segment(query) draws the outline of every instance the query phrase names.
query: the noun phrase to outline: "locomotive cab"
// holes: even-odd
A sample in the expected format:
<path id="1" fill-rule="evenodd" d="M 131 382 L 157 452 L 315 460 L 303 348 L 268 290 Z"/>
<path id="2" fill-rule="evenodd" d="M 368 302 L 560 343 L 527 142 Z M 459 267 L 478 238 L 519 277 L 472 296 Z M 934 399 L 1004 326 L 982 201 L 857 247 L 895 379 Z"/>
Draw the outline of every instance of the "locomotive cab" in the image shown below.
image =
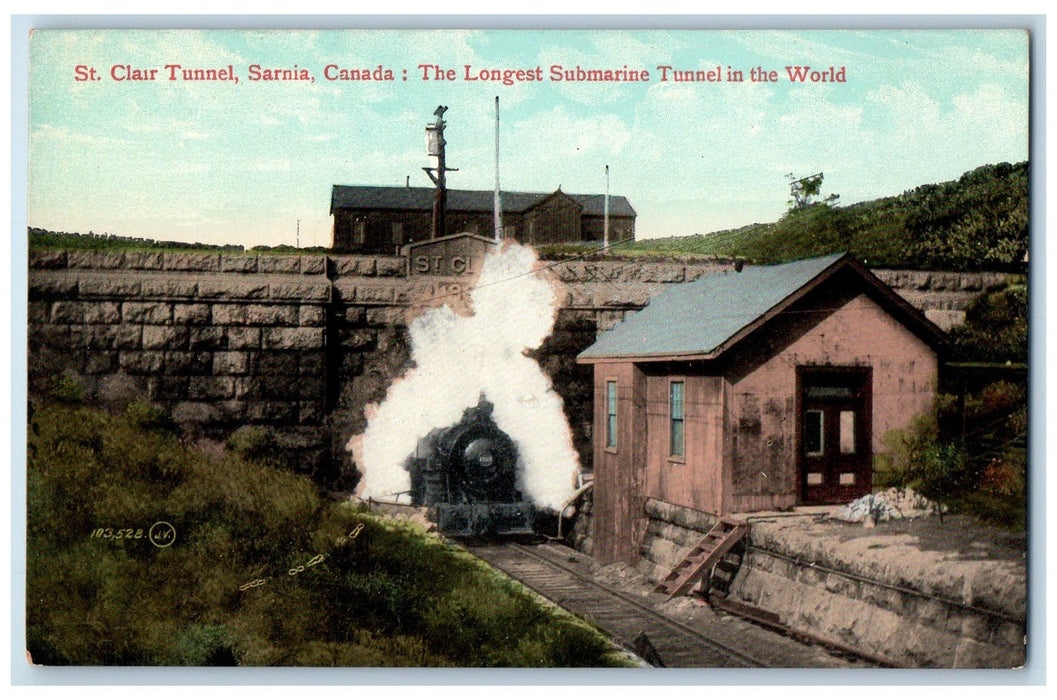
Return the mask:
<path id="1" fill-rule="evenodd" d="M 517 449 L 512 439 L 496 425 L 492 418 L 493 405 L 482 394 L 478 405 L 467 409 L 459 423 L 447 428 L 435 429 L 419 440 L 416 451 L 406 462 L 411 475 L 411 494 L 413 503 L 429 507 L 440 531 L 445 534 L 466 536 L 491 534 L 504 535 L 533 533 L 535 510 L 531 503 L 523 500 L 516 488 Z"/>

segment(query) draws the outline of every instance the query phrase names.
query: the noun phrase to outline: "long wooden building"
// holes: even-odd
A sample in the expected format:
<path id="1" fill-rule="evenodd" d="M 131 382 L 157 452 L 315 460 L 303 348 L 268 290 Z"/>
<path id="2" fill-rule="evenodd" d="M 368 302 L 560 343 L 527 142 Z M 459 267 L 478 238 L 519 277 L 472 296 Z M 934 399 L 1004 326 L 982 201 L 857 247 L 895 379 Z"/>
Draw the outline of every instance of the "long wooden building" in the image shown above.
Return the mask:
<path id="1" fill-rule="evenodd" d="M 334 218 L 332 247 L 336 252 L 394 254 L 404 245 L 429 240 L 432 234 L 432 211 L 435 193 L 433 188 L 334 185 L 330 210 Z M 501 192 L 504 237 L 534 245 L 559 243 L 602 242 L 604 226 L 604 196 L 597 194 L 568 194 L 559 189 L 551 193 Z M 447 193 L 446 230 L 449 234 L 468 233 L 491 238 L 494 232 L 493 208 L 494 192 L 486 191 L 449 189 Z M 610 243 L 634 238 L 636 213 L 626 197 L 609 196 Z"/>

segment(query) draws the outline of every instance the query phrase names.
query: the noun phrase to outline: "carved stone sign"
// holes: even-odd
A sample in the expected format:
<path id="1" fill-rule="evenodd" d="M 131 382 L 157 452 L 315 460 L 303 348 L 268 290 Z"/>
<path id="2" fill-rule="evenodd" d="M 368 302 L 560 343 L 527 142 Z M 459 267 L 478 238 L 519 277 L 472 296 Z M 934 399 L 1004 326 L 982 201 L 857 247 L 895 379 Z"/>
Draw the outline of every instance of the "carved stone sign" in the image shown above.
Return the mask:
<path id="1" fill-rule="evenodd" d="M 468 233 L 461 233 L 432 240 L 409 244 L 403 247 L 402 252 L 408 261 L 408 272 L 410 276 L 426 275 L 452 277 L 459 277 L 479 273 L 485 254 L 496 244 L 493 240 Z"/>

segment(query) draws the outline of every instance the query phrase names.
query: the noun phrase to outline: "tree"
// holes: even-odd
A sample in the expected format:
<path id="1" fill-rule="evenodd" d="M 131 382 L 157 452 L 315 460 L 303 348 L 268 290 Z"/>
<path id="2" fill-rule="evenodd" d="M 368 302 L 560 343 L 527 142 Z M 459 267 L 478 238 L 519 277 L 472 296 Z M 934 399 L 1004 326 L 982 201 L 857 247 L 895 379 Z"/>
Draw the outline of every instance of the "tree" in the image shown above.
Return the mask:
<path id="1" fill-rule="evenodd" d="M 792 173 L 788 173 L 786 177 L 790 180 L 790 194 L 792 198 L 788 203 L 792 210 L 802 209 L 812 205 L 820 195 L 824 174 L 821 172 L 799 179 Z M 834 204 L 839 198 L 839 194 L 831 194 L 822 201 L 828 206 Z"/>

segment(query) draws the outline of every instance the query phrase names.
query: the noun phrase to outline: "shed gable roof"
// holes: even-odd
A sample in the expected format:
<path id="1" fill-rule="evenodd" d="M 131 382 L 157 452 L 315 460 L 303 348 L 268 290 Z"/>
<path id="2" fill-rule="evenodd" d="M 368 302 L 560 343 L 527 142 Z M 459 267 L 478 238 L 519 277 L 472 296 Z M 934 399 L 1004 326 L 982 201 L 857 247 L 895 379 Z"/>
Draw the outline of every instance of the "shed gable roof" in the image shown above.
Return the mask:
<path id="1" fill-rule="evenodd" d="M 900 297 L 851 256 L 845 253 L 769 266 L 749 267 L 740 272 L 730 271 L 708 275 L 696 281 L 664 292 L 652 300 L 648 306 L 601 336 L 577 357 L 583 362 L 609 358 L 632 358 L 644 361 L 667 359 L 713 359 L 739 340 L 758 328 L 839 270 L 851 268 L 877 295 L 883 306 L 932 347 L 942 345 L 942 332 L 916 309 Z"/>
<path id="2" fill-rule="evenodd" d="M 357 186 L 334 185 L 332 191 L 331 213 L 341 208 L 402 210 L 411 211 L 431 211 L 435 195 L 435 188 L 412 187 Z M 447 210 L 488 213 L 493 211 L 494 191 L 489 191 L 447 189 Z M 540 193 L 501 191 L 503 210 L 511 212 L 524 212 L 557 193 Z M 591 216 L 602 216 L 604 212 L 604 195 L 562 193 L 583 207 L 583 214 Z M 635 217 L 636 213 L 626 198 L 622 196 L 610 195 L 610 216 Z"/>

